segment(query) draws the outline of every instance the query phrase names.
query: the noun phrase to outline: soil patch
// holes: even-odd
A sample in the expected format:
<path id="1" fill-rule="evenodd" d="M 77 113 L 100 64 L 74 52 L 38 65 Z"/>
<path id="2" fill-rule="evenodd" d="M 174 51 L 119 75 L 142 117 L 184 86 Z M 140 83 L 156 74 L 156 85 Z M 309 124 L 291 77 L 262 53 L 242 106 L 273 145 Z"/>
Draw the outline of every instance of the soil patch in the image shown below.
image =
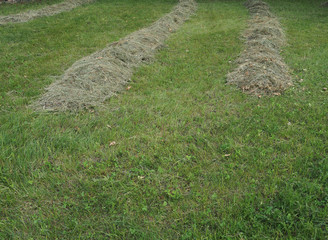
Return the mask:
<path id="1" fill-rule="evenodd" d="M 136 67 L 140 66 L 141 64 L 150 62 L 153 58 L 157 50 L 163 47 L 164 42 L 172 32 L 178 29 L 195 11 L 197 6 L 194 0 L 180 0 L 179 4 L 168 14 L 164 16 L 148 27 L 135 32 L 120 40 L 111 44 L 104 49 L 82 59 L 76 62 L 68 69 L 64 73 L 61 77 L 47 88 L 47 92 L 33 105 L 37 110 L 58 111 L 63 111 L 67 110 L 72 111 L 91 108 L 99 105 L 117 93 L 123 90 L 125 85 L 129 82 Z"/>
<path id="2" fill-rule="evenodd" d="M 259 96 L 260 95 L 279 95 L 293 83 L 290 75 L 288 66 L 284 62 L 280 54 L 280 49 L 285 43 L 285 36 L 278 20 L 270 11 L 269 6 L 264 2 L 256 0 L 249 0 L 245 4 L 252 16 L 252 18 L 249 22 L 249 26 L 244 33 L 243 36 L 246 40 L 246 47 L 237 60 L 238 67 L 233 72 L 228 74 L 227 79 L 227 83 L 236 85 L 245 92 Z"/>
<path id="3" fill-rule="evenodd" d="M 27 22 L 36 18 L 47 16 L 51 16 L 64 12 L 70 11 L 75 8 L 81 5 L 89 3 L 95 1 L 93 0 L 69 0 L 64 2 L 44 7 L 44 8 L 39 9 L 35 10 L 31 10 L 16 14 L 13 14 L 4 16 L 0 16 L 0 25 L 3 25 L 11 23 L 20 23 Z"/>

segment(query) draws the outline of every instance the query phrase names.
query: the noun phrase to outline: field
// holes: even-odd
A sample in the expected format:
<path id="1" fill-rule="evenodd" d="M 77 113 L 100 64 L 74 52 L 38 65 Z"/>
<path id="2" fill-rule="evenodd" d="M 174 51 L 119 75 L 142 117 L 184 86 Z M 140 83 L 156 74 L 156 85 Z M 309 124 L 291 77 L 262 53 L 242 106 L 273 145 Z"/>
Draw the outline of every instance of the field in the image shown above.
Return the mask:
<path id="1" fill-rule="evenodd" d="M 48 18 L 40 18 L 29 23 L 0 26 L 0 239 L 328 239 L 328 85 L 327 81 L 328 71 L 328 8 L 320 8 L 320 1 L 299 1 L 267 0 L 273 13 L 279 18 L 286 33 L 288 45 L 283 48 L 282 56 L 292 71 L 294 85 L 280 96 L 258 98 L 245 94 L 235 87 L 226 85 L 226 75 L 236 67 L 234 61 L 243 49 L 242 32 L 247 26 L 249 15 L 241 0 L 198 0 L 198 12 L 171 36 L 152 64 L 140 68 L 135 74 L 127 90 L 106 102 L 105 107 L 76 113 L 39 113 L 28 107 L 43 93 L 45 88 L 77 60 L 151 23 L 172 9 L 177 0 L 99 0 L 94 3 Z M 20 12 L 12 6 L 6 10 L 0 10 L 1 14 Z"/>

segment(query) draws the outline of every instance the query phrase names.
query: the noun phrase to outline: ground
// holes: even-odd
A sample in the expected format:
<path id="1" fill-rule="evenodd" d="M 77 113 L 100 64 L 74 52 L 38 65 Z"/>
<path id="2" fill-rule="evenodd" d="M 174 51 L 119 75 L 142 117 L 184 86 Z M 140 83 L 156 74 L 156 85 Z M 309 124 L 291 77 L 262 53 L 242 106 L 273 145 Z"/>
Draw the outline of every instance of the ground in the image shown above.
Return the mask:
<path id="1" fill-rule="evenodd" d="M 138 70 L 132 80 L 129 90 L 109 100 L 104 108 L 73 114 L 68 113 L 48 114 L 35 112 L 27 106 L 40 96 L 49 84 L 75 61 L 152 22 L 170 10 L 176 2 L 172 0 L 107 1 L 100 0 L 95 3 L 50 18 L 40 19 L 27 23 L 0 27 L 0 82 L 0 239 L 228 239 L 326 239 L 328 235 L 328 162 L 327 91 L 328 31 L 328 10 L 310 1 L 267 1 L 285 29 L 288 45 L 283 48 L 282 56 L 292 71 L 294 86 L 280 96 L 259 98 L 246 95 L 236 88 L 225 84 L 227 73 L 237 66 L 233 63 L 244 47 L 240 34 L 247 26 L 248 13 L 242 1 L 199 1 L 198 13 L 170 38 L 165 49 L 159 52 L 155 62 Z"/>

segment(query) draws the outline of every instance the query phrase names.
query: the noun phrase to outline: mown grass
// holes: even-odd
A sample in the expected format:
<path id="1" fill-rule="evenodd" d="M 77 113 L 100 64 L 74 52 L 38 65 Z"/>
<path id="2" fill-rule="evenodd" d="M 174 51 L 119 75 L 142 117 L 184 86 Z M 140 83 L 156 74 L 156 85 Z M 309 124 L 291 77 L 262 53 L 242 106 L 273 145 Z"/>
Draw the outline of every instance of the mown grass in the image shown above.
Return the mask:
<path id="1" fill-rule="evenodd" d="M 248 14 L 241 1 L 200 1 L 198 13 L 169 39 L 167 48 L 160 52 L 155 63 L 141 68 L 134 76 L 130 89 L 107 102 L 107 108 L 76 114 L 37 114 L 27 107 L 52 80 L 49 76 L 60 74 L 76 60 L 152 21 L 171 8 L 174 1 L 125 1 L 103 1 L 51 18 L 37 20 L 27 24 L 13 25 L 0 28 L 1 53 L 0 71 L 1 86 L 0 113 L 0 238 L 13 239 L 187 239 L 327 239 L 328 218 L 327 109 L 327 69 L 328 55 L 327 9 L 321 9 L 311 1 L 290 2 L 282 1 L 269 1 L 276 15 L 280 17 L 287 34 L 289 44 L 282 53 L 293 72 L 296 85 L 280 97 L 257 98 L 245 95 L 237 89 L 225 85 L 225 74 L 234 68 L 233 60 L 237 57 L 243 46 L 239 37 L 246 24 Z"/>
<path id="2" fill-rule="evenodd" d="M 42 0 L 44 1 L 38 0 L 34 0 L 36 1 L 24 2 L 13 4 L 8 4 L 10 3 L 0 5 L 0 15 L 6 15 L 13 14 L 25 11 L 34 9 L 38 9 L 46 6 L 49 5 L 55 4 L 64 1 L 62 0 Z"/>

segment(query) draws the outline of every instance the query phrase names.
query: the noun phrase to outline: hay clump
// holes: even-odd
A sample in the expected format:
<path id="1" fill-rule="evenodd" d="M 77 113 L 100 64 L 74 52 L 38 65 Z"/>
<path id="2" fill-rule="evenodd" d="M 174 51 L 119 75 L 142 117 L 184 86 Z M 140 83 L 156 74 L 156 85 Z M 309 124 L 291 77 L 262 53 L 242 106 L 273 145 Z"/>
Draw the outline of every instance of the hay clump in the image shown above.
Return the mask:
<path id="1" fill-rule="evenodd" d="M 93 2 L 94 0 L 69 0 L 64 2 L 44 7 L 44 8 L 39 9 L 35 10 L 31 10 L 24 12 L 16 14 L 8 15 L 4 16 L 0 16 L 0 25 L 3 25 L 11 23 L 20 23 L 27 22 L 36 18 L 47 16 L 51 16 L 64 12 L 70 11 L 75 8 L 81 5 Z"/>
<path id="2" fill-rule="evenodd" d="M 244 92 L 256 95 L 278 95 L 290 86 L 292 85 L 292 80 L 290 75 L 288 66 L 284 62 L 280 54 L 280 49 L 285 43 L 285 36 L 283 31 L 277 18 L 272 15 L 267 4 L 261 1 L 255 0 L 248 0 L 245 5 L 253 16 L 249 23 L 249 27 L 245 31 L 243 36 L 246 40 L 246 47 L 245 49 L 237 60 L 238 67 L 232 72 L 227 75 L 227 83 L 237 85 Z"/>
<path id="3" fill-rule="evenodd" d="M 328 0 L 327 2 L 323 2 L 321 5 L 321 7 L 328 7 Z"/>
<path id="4" fill-rule="evenodd" d="M 134 69 L 144 63 L 151 62 L 157 50 L 163 47 L 165 41 L 172 32 L 178 29 L 196 10 L 197 6 L 195 0 L 180 0 L 179 4 L 169 13 L 158 20 L 148 27 L 135 32 L 120 40 L 111 44 L 104 49 L 82 59 L 74 63 L 70 68 L 65 71 L 63 75 L 48 87 L 45 94 L 31 106 L 38 110 L 55 111 L 74 111 L 91 108 L 99 105 L 117 93 L 123 90 L 125 85 L 129 82 L 132 76 Z"/>

